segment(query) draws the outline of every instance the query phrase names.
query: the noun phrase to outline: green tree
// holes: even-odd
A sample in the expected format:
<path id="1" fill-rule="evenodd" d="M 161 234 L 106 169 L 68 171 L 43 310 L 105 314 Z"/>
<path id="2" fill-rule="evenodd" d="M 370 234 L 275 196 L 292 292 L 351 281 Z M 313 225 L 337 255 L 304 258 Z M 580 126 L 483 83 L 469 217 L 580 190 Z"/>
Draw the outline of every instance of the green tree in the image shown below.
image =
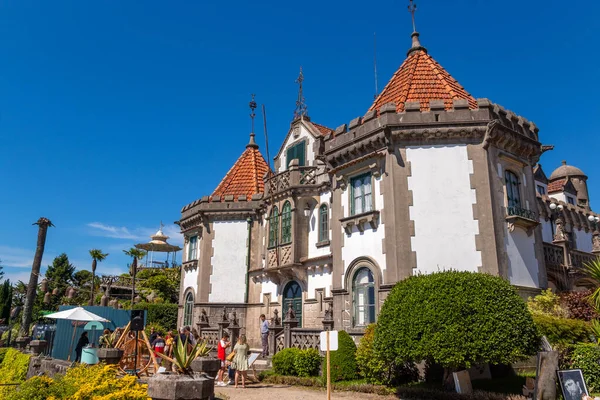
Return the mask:
<path id="1" fill-rule="evenodd" d="M 3 267 L 1 263 L 2 263 L 2 260 L 0 260 L 0 280 L 2 280 L 4 276 L 4 274 Z"/>
<path id="2" fill-rule="evenodd" d="M 140 271 L 137 275 L 137 277 L 141 282 L 139 283 L 140 289 L 144 296 L 148 296 L 153 292 L 159 298 L 168 303 L 178 303 L 179 296 L 180 270 L 179 268 L 171 268 L 167 269 L 157 268 L 148 268 Z"/>
<path id="3" fill-rule="evenodd" d="M 110 254 L 104 253 L 98 249 L 93 249 L 88 251 L 92 259 L 92 278 L 91 283 L 92 281 L 91 288 L 90 305 L 94 306 L 94 296 L 95 278 L 95 274 L 97 266 L 97 262 L 102 262 Z"/>
<path id="4" fill-rule="evenodd" d="M 477 273 L 449 271 L 427 275 L 413 276 L 396 284 L 383 304 L 376 328 L 374 345 L 375 355 L 385 362 L 400 365 L 408 361 L 419 362 L 423 360 L 441 365 L 445 369 L 444 382 L 448 384 L 451 370 L 467 368 L 476 363 L 508 364 L 536 353 L 539 342 L 538 332 L 525 303 L 508 281 L 498 277 Z"/>
<path id="5" fill-rule="evenodd" d="M 137 268 L 138 260 L 140 260 L 146 255 L 145 251 L 133 247 L 128 250 L 123 250 L 124 253 L 132 258 L 132 263 L 130 267 L 130 274 L 132 277 L 132 285 L 131 306 L 133 307 L 135 295 L 135 284 L 137 272 Z"/>
<path id="6" fill-rule="evenodd" d="M 85 287 L 86 286 L 90 284 L 92 280 L 92 274 L 90 271 L 86 270 L 79 270 L 73 274 L 73 286 L 77 288 Z"/>
<path id="7" fill-rule="evenodd" d="M 29 283 L 27 286 L 27 294 L 25 298 L 23 314 L 19 334 L 21 337 L 25 337 L 29 335 L 29 328 L 31 323 L 34 304 L 37 292 L 37 287 L 45 245 L 48 228 L 54 226 L 49 219 L 42 217 L 32 225 L 38 225 L 38 231 L 37 244 L 31 271 Z"/>
<path id="8" fill-rule="evenodd" d="M 52 295 L 49 303 L 41 306 L 43 309 L 50 310 L 55 310 L 60 304 L 63 296 L 66 296 L 67 288 L 73 286 L 73 276 L 75 272 L 75 266 L 71 264 L 66 254 L 63 253 L 53 259 L 53 263 L 49 265 L 46 271 L 45 276 L 48 282 L 48 287 L 51 292 L 56 294 Z"/>
<path id="9" fill-rule="evenodd" d="M 11 309 L 12 307 L 12 287 L 10 282 L 7 278 L 0 287 L 0 320 L 4 320 L 7 325 L 9 322 Z"/>

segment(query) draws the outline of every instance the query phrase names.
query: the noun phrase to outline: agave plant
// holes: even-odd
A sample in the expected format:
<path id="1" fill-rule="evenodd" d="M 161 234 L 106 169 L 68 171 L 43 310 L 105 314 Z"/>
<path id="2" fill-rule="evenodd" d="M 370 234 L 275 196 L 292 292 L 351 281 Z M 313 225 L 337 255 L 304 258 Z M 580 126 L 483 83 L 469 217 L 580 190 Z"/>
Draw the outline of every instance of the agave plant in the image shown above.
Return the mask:
<path id="1" fill-rule="evenodd" d="M 596 310 L 600 311 L 600 260 L 598 258 L 594 260 L 585 264 L 582 271 L 586 278 L 582 279 L 580 283 L 587 284 L 591 284 L 593 292 L 590 297 L 596 309 Z"/>
<path id="2" fill-rule="evenodd" d="M 210 353 L 211 349 L 207 342 L 197 343 L 193 346 L 189 345 L 187 337 L 185 341 L 178 340 L 176 345 L 173 350 L 174 363 L 178 373 L 190 375 L 192 373 L 191 364 L 197 358 L 206 356 Z M 192 348 L 188 352 L 188 347 Z"/>

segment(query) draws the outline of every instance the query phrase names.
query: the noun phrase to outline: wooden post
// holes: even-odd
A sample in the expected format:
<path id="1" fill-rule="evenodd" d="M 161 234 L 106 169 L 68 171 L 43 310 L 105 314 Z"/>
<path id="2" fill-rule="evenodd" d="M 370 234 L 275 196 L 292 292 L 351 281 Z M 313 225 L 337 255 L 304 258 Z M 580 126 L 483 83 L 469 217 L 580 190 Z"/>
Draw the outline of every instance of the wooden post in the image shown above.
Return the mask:
<path id="1" fill-rule="evenodd" d="M 72 347 L 75 336 L 77 324 L 77 321 L 74 321 L 74 326 L 71 341 L 69 349 L 69 353 L 68 356 L 67 361 L 70 361 L 71 357 Z"/>
<path id="2" fill-rule="evenodd" d="M 326 331 L 326 352 L 327 374 L 327 400 L 331 400 L 331 384 L 330 363 L 330 331 Z"/>
<path id="3" fill-rule="evenodd" d="M 159 367 L 157 361 L 155 357 L 154 352 L 146 334 L 144 330 L 142 330 L 142 335 L 144 339 L 146 346 L 147 346 L 150 353 L 150 355 L 154 365 L 154 373 L 157 373 Z"/>
<path id="4" fill-rule="evenodd" d="M 128 322 L 128 323 L 121 334 L 121 335 L 114 346 L 116 348 L 120 348 L 121 345 L 124 344 L 126 336 L 129 332 L 129 330 L 131 322 Z"/>

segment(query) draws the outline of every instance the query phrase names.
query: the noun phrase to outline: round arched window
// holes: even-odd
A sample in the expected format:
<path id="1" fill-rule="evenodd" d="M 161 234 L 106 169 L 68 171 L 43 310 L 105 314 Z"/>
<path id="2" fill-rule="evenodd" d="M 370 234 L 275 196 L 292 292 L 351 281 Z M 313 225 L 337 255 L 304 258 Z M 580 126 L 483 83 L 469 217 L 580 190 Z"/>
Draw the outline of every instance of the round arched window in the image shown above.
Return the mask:
<path id="1" fill-rule="evenodd" d="M 188 292 L 185 299 L 184 310 L 183 325 L 186 326 L 191 326 L 193 321 L 193 317 L 194 297 L 192 293 L 193 292 Z"/>
<path id="2" fill-rule="evenodd" d="M 375 285 L 373 273 L 368 267 L 360 267 L 355 273 L 353 278 L 354 318 L 354 326 L 364 326 L 375 322 Z"/>

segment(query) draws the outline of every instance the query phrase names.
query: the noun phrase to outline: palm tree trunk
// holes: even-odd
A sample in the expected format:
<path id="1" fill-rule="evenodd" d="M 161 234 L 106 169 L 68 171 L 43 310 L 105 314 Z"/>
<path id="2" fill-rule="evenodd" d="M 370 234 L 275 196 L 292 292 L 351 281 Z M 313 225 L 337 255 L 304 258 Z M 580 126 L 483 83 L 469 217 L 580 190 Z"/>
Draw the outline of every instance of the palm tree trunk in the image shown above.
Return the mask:
<path id="1" fill-rule="evenodd" d="M 135 284 L 137 269 L 137 257 L 134 256 L 132 264 L 132 286 L 131 305 L 131 310 L 133 310 L 135 294 Z"/>
<path id="2" fill-rule="evenodd" d="M 41 264 L 44 251 L 48 227 L 53 226 L 53 225 L 49 219 L 42 217 L 33 225 L 38 224 L 38 232 L 37 245 L 31 271 L 29 283 L 27 287 L 27 292 L 24 304 L 24 308 L 21 325 L 19 333 L 19 337 L 26 337 L 29 333 L 29 328 L 31 323 L 33 307 L 37 290 L 38 279 L 41 267 Z"/>
<path id="3" fill-rule="evenodd" d="M 91 294 L 90 305 L 93 306 L 94 306 L 94 297 L 95 277 L 95 272 L 97 265 L 97 261 L 94 257 L 92 264 L 92 273 L 91 290 Z"/>

